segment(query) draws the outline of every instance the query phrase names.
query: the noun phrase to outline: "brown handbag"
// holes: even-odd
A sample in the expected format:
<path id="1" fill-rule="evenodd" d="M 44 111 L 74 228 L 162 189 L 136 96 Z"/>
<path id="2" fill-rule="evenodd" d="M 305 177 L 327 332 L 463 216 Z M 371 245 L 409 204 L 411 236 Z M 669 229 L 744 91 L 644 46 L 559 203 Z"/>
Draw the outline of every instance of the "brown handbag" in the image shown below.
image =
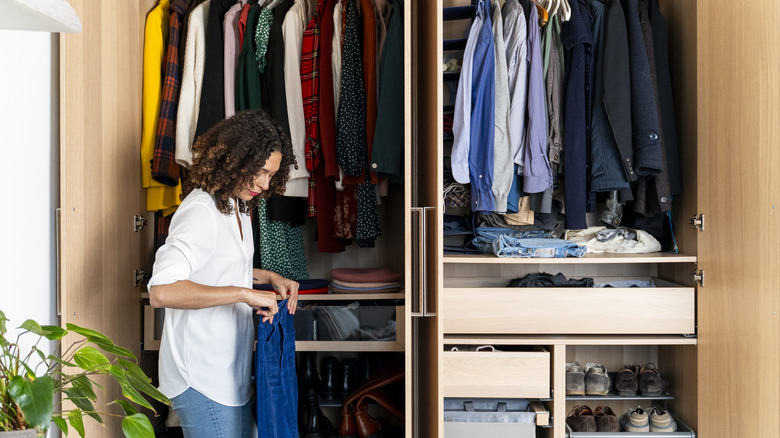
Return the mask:
<path id="1" fill-rule="evenodd" d="M 404 415 L 385 394 L 380 388 L 404 379 L 404 371 L 402 366 L 388 366 L 381 369 L 368 381 L 351 394 L 344 404 L 341 415 L 342 419 L 339 431 L 339 438 L 367 438 L 375 436 L 381 427 L 377 421 L 370 417 L 367 410 L 367 399 L 372 399 L 385 408 L 388 412 L 402 420 Z"/>

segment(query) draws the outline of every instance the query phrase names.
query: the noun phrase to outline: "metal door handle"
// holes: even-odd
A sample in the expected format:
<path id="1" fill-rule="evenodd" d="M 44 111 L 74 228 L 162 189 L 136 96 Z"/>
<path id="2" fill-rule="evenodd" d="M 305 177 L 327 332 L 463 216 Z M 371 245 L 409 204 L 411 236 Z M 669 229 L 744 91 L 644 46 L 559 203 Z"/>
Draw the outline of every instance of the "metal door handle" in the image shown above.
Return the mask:
<path id="1" fill-rule="evenodd" d="M 425 266 L 425 245 L 424 241 L 425 231 L 425 210 L 421 207 L 411 207 L 412 219 L 412 286 L 411 284 L 412 301 L 410 307 L 410 315 L 413 317 L 424 317 L 424 311 Z M 414 295 L 416 292 L 416 299 Z"/>

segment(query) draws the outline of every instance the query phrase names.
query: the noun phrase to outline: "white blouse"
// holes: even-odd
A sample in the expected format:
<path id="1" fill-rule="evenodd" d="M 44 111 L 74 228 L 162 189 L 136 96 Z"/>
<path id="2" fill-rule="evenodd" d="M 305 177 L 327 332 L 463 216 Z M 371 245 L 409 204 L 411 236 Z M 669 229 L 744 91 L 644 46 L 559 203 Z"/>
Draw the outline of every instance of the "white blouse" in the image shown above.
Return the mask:
<path id="1" fill-rule="evenodd" d="M 171 399 L 191 387 L 214 401 L 227 406 L 241 406 L 248 402 L 252 393 L 250 378 L 255 333 L 252 308 L 245 303 L 227 305 L 194 310 L 166 309 L 159 359 L 160 391 Z M 254 250 L 250 215 L 239 214 L 244 235 L 242 240 L 237 224 L 236 211 L 229 215 L 220 213 L 211 195 L 197 188 L 185 198 L 173 217 L 166 242 L 157 252 L 149 286 L 170 284 L 180 280 L 189 280 L 202 285 L 252 287 L 252 266 Z"/>

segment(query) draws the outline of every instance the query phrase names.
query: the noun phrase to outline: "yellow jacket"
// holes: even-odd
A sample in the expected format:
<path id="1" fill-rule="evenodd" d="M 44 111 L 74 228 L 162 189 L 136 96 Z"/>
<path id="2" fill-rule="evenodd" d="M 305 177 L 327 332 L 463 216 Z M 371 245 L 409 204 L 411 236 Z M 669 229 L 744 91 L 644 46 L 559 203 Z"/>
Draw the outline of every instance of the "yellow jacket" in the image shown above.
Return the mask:
<path id="1" fill-rule="evenodd" d="M 163 210 L 163 214 L 167 216 L 175 211 L 177 206 L 181 203 L 181 182 L 175 187 L 162 184 L 153 179 L 151 175 L 151 161 L 153 157 L 157 123 L 161 102 L 163 66 L 168 34 L 169 20 L 169 0 L 160 0 L 157 6 L 148 14 L 145 26 L 144 51 L 143 58 L 143 102 L 141 152 L 142 178 L 143 186 L 146 190 L 147 200 L 147 210 L 152 211 Z"/>

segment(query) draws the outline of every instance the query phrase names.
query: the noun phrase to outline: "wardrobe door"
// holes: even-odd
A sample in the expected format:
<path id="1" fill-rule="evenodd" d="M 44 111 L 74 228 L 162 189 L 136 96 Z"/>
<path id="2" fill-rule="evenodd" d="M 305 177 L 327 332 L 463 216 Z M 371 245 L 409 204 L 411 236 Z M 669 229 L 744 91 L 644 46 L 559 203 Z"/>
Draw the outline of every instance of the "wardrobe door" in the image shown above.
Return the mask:
<path id="1" fill-rule="evenodd" d="M 780 39 L 780 2 L 764 2 L 752 11 L 734 12 L 733 3 L 727 0 L 709 0 L 698 2 L 698 185 L 698 206 L 706 224 L 698 239 L 698 269 L 704 271 L 704 283 L 698 292 L 699 331 L 699 436 L 712 438 L 777 436 L 780 425 L 780 374 L 777 369 L 780 358 L 780 150 L 780 51 L 777 44 Z M 735 413 L 738 405 L 742 414 Z"/>
<path id="2" fill-rule="evenodd" d="M 103 332 L 116 343 L 139 355 L 141 348 L 140 292 L 135 285 L 134 271 L 141 268 L 142 247 L 145 241 L 151 242 L 152 225 L 147 225 L 143 232 L 135 232 L 133 227 L 134 215 L 145 214 L 140 177 L 140 155 L 143 28 L 146 12 L 154 6 L 155 0 L 109 2 L 70 0 L 82 22 L 83 32 L 75 34 L 62 34 L 60 38 L 60 91 L 61 158 L 60 169 L 61 191 L 61 324 L 72 323 Z M 122 436 L 120 420 L 105 415 L 106 428 L 89 419 L 84 421 L 87 436 Z M 120 386 L 99 382 L 108 392 L 96 406 L 103 406 L 106 400 L 121 398 Z M 120 411 L 117 405 L 100 411 Z M 66 338 L 63 352 L 72 340 Z"/>
<path id="3" fill-rule="evenodd" d="M 441 18 L 442 4 L 438 1 L 409 1 L 412 22 L 411 49 L 411 106 L 412 122 L 411 196 L 412 248 L 411 255 L 413 276 L 411 296 L 407 306 L 412 316 L 411 327 L 414 335 L 412 352 L 414 415 L 412 419 L 412 437 L 439 437 L 438 427 L 441 422 L 441 410 L 439 394 L 439 352 L 441 348 L 439 340 L 440 322 L 437 315 L 439 288 L 442 283 L 441 272 L 442 249 L 441 242 L 442 219 L 440 195 L 442 191 L 441 164 L 442 149 Z"/>

